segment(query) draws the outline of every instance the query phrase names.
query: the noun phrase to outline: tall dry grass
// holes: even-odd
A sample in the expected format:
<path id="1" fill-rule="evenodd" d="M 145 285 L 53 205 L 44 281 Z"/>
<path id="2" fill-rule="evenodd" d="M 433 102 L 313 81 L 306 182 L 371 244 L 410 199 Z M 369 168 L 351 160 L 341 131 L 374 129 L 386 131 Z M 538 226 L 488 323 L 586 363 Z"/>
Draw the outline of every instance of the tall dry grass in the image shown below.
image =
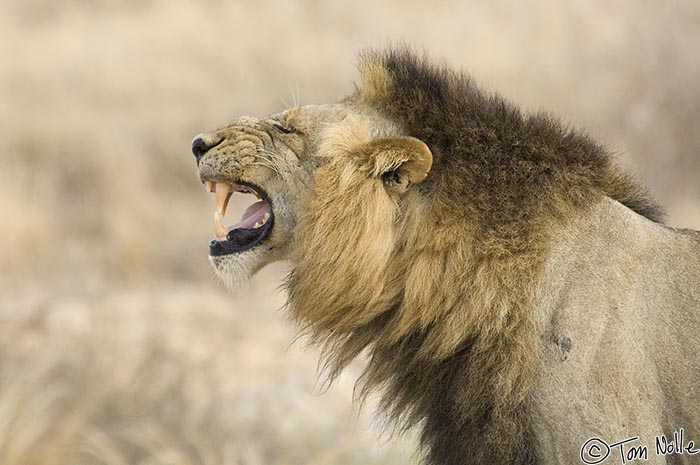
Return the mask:
<path id="1" fill-rule="evenodd" d="M 274 290 L 284 267 L 267 269 L 240 298 L 229 296 L 214 283 L 206 260 L 212 203 L 197 181 L 189 146 L 191 137 L 238 114 L 267 114 L 298 98 L 302 104 L 336 100 L 351 90 L 356 52 L 363 48 L 396 41 L 412 44 L 471 72 L 486 88 L 496 89 L 526 108 L 551 110 L 610 144 L 668 206 L 670 224 L 699 228 L 700 80 L 700 9 L 696 2 L 517 1 L 371 2 L 272 1 L 244 2 L 167 0 L 93 1 L 4 0 L 0 5 L 0 139 L 3 145 L 0 184 L 0 464 L 304 464 L 405 463 L 411 456 L 412 439 L 390 445 L 374 439 L 382 424 L 351 408 L 352 373 L 323 395 L 317 395 L 315 353 L 290 344 L 295 331 L 277 311 L 285 297 Z"/>

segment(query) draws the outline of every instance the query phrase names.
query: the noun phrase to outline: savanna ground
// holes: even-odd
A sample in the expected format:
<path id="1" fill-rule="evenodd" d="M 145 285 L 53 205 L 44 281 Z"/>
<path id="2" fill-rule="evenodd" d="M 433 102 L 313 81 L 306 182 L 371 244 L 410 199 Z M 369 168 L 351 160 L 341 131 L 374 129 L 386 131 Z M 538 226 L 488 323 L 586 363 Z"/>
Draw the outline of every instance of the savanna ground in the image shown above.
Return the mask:
<path id="1" fill-rule="evenodd" d="M 192 135 L 214 127 L 239 114 L 262 115 L 290 105 L 334 101 L 351 90 L 357 50 L 397 40 L 412 44 L 471 72 L 486 88 L 497 89 L 527 109 L 547 109 L 588 130 L 617 151 L 666 205 L 671 225 L 700 228 L 700 54 L 700 8 L 697 2 L 518 1 L 438 2 L 428 8 L 424 1 L 335 3 L 316 1 L 283 2 L 47 0 L 4 0 L 0 5 L 0 138 L 3 147 L 0 175 L 0 465 L 129 464 L 223 465 L 292 464 L 403 464 L 412 459 L 412 437 L 392 442 L 378 417 L 351 404 L 354 373 L 349 373 L 327 390 L 317 378 L 317 352 L 294 340 L 295 330 L 283 315 L 284 292 L 278 288 L 285 265 L 269 267 L 238 297 L 232 297 L 213 280 L 206 258 L 214 202 L 198 182 L 189 146 Z"/>

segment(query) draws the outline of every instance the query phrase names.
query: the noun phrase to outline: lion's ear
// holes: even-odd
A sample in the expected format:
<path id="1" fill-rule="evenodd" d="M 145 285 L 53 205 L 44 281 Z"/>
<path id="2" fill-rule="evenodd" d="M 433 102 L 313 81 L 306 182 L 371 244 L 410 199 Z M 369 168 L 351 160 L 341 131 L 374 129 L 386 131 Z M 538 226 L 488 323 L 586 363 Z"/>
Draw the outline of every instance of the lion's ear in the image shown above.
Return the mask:
<path id="1" fill-rule="evenodd" d="M 364 147 L 373 164 L 373 174 L 383 180 L 388 187 L 400 193 L 405 192 L 411 184 L 421 183 L 427 177 L 432 165 L 432 154 L 426 144 L 418 139 L 406 136 L 396 137 L 387 137 L 375 139 L 367 143 Z"/>

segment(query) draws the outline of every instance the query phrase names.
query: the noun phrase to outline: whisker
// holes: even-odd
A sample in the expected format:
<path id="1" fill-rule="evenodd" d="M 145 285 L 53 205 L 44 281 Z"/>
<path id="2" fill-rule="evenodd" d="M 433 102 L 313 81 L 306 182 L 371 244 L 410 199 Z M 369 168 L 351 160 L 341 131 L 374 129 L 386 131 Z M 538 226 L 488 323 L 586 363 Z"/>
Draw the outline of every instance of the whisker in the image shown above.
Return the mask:
<path id="1" fill-rule="evenodd" d="M 261 158 L 260 160 L 252 162 L 251 165 L 256 166 L 263 166 L 268 168 L 272 170 L 281 177 L 284 178 L 286 177 L 282 171 L 281 171 L 277 165 L 268 160 L 263 159 Z"/>
<path id="2" fill-rule="evenodd" d="M 287 111 L 293 108 L 297 108 L 299 105 L 299 85 L 298 81 L 299 80 L 295 81 L 295 86 L 293 89 L 290 83 L 288 86 L 288 90 L 292 99 L 294 106 L 292 107 L 287 107 Z"/>
<path id="3" fill-rule="evenodd" d="M 292 108 L 289 104 L 284 97 L 281 96 L 279 97 L 282 102 L 284 107 L 285 107 L 285 110 L 288 110 Z"/>
<path id="4" fill-rule="evenodd" d="M 288 159 L 284 157 L 280 157 L 278 154 L 271 152 L 264 148 L 260 148 L 259 153 L 262 154 L 267 155 L 273 158 L 267 159 L 276 164 L 281 164 L 288 168 L 290 168 L 294 166 Z"/>

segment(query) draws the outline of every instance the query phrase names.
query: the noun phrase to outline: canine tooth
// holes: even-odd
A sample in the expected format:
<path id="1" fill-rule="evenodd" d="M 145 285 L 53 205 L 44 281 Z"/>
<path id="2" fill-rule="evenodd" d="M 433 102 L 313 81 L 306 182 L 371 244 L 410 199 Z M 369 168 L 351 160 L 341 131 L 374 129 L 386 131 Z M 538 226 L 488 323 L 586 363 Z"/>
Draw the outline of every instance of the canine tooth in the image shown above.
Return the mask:
<path id="1" fill-rule="evenodd" d="M 226 213 L 227 204 L 232 190 L 232 186 L 227 183 L 216 183 L 216 203 L 218 211 L 220 212 L 222 216 Z"/>
<path id="2" fill-rule="evenodd" d="M 268 212 L 266 212 L 263 218 L 263 224 L 265 224 L 268 220 L 270 217 L 270 213 Z"/>
<path id="3" fill-rule="evenodd" d="M 212 181 L 207 180 L 205 183 L 205 188 L 207 192 L 211 193 L 215 191 L 215 183 Z"/>
<path id="4" fill-rule="evenodd" d="M 262 225 L 261 224 L 257 222 L 254 224 L 254 228 L 258 228 Z"/>
<path id="5" fill-rule="evenodd" d="M 215 234 L 217 238 L 225 238 L 229 231 L 223 221 L 223 217 L 219 211 L 214 213 L 214 226 Z"/>

